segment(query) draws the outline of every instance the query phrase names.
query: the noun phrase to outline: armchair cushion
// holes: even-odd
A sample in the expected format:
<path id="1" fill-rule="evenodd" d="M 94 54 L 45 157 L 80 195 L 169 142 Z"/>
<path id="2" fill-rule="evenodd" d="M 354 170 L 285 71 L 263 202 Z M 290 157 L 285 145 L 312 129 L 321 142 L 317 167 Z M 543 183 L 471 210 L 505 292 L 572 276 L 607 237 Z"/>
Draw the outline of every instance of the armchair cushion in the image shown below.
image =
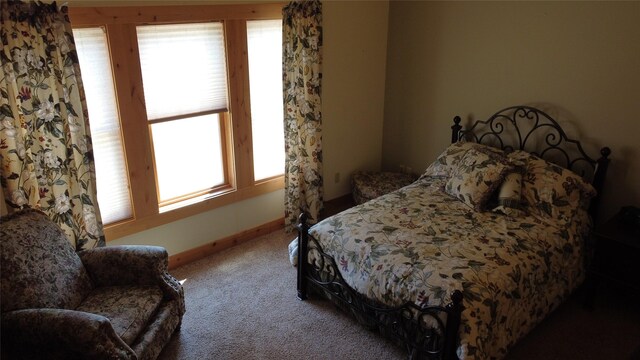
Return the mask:
<path id="1" fill-rule="evenodd" d="M 26 210 L 4 217 L 0 229 L 0 268 L 1 306 L 2 312 L 30 308 L 50 308 L 75 309 L 91 290 L 92 285 L 88 274 L 70 242 L 62 230 L 43 213 L 36 210 Z M 20 217 L 19 221 L 11 221 L 11 219 Z"/>
<path id="2" fill-rule="evenodd" d="M 126 343 L 131 346 L 139 335 L 151 321 L 160 306 L 163 296 L 162 292 L 158 286 L 112 286 L 97 288 L 88 295 L 76 310 L 94 314 L 101 315 L 109 319 L 116 334 Z"/>
<path id="3" fill-rule="evenodd" d="M 2 313 L 3 358 L 20 359 L 136 359 L 137 357 L 133 350 L 117 336 L 109 320 L 103 316 L 79 311 L 62 309 L 27 309 Z M 4 346 L 5 341 L 13 346 Z"/>
<path id="4" fill-rule="evenodd" d="M 93 282 L 96 287 L 109 286 L 136 285 L 156 285 L 162 289 L 165 299 L 177 300 L 179 308 L 184 314 L 184 295 L 182 286 L 176 279 L 167 272 L 168 264 L 168 253 L 164 248 L 155 246 L 122 245 L 124 246 L 117 246 L 98 248 L 82 251 L 78 253 Z"/>

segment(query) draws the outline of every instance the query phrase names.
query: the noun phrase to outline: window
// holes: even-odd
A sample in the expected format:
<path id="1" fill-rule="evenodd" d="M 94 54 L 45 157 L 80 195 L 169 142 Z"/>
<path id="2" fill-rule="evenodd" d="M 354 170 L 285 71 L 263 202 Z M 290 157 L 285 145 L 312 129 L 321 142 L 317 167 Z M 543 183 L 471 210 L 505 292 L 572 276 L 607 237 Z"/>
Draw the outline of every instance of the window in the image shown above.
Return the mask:
<path id="1" fill-rule="evenodd" d="M 99 201 L 108 240 L 143 230 L 218 207 L 283 188 L 284 157 L 281 44 L 281 4 L 253 4 L 244 5 L 160 6 L 99 8 L 71 7 L 70 12 L 85 89 L 95 150 Z"/>
<path id="2" fill-rule="evenodd" d="M 131 218 L 132 212 L 128 178 L 126 176 L 126 166 L 122 141 L 120 124 L 117 110 L 113 79 L 106 36 L 104 28 L 74 29 L 73 33 L 79 60 L 89 117 L 96 171 L 98 203 L 103 222 L 107 224 Z"/>
<path id="3" fill-rule="evenodd" d="M 151 129 L 159 201 L 161 205 L 174 202 L 210 190 L 227 183 L 223 161 L 223 139 L 221 135 L 221 113 L 227 113 L 227 84 L 223 23 L 200 23 L 198 24 L 156 25 L 137 26 L 137 35 L 147 116 Z"/>
<path id="4" fill-rule="evenodd" d="M 282 22 L 278 20 L 247 21 L 247 31 L 250 87 L 254 164 L 254 180 L 260 180 L 274 176 L 283 174 L 285 164 L 283 112 L 282 90 Z"/>

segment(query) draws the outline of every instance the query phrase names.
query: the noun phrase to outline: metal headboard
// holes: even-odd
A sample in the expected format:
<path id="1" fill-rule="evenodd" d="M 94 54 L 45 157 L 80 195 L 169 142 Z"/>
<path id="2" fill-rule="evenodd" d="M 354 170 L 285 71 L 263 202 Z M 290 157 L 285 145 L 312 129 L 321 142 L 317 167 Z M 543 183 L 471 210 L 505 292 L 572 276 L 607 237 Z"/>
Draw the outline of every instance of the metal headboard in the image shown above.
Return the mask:
<path id="1" fill-rule="evenodd" d="M 508 151 L 519 149 L 527 151 L 539 157 L 573 171 L 592 183 L 598 194 L 592 201 L 589 211 L 592 217 L 596 215 L 611 151 L 608 147 L 603 147 L 600 151 L 601 157 L 595 160 L 586 153 L 579 141 L 569 138 L 557 121 L 543 111 L 529 106 L 514 106 L 500 110 L 486 120 L 477 120 L 469 127 L 465 129 L 460 124 L 461 118 L 456 115 L 452 129 L 452 142 L 463 140 L 485 144 Z"/>

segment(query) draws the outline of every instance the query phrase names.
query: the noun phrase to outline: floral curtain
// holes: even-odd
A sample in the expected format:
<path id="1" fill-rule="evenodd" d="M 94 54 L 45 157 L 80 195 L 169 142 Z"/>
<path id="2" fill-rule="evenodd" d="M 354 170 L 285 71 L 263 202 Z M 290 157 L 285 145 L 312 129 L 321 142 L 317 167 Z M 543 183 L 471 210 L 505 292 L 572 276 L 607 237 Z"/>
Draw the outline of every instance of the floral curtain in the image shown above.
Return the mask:
<path id="1" fill-rule="evenodd" d="M 11 212 L 26 207 L 38 208 L 48 214 L 51 219 L 58 223 L 78 250 L 105 245 L 100 215 L 97 204 L 94 162 L 84 92 L 70 24 L 66 7 L 58 8 L 55 3 L 49 5 L 39 2 L 1 1 L 1 35 L 3 46 L 0 71 L 0 160 L 2 165 L 0 176 L 7 209 Z"/>
<path id="2" fill-rule="evenodd" d="M 306 213 L 311 222 L 317 222 L 319 213 L 322 209 L 323 203 L 322 155 L 321 136 L 321 110 L 322 18 L 320 1 L 293 1 L 283 9 L 283 73 L 285 144 L 286 159 L 285 166 L 285 224 L 288 229 L 292 229 L 302 211 Z"/>

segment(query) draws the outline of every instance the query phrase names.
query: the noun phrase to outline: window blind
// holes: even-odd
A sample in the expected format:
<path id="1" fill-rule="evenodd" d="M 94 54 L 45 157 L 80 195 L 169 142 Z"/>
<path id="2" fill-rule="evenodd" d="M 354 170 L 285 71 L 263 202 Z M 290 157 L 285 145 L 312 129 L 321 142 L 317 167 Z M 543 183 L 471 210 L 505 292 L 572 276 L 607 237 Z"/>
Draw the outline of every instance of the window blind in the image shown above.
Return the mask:
<path id="1" fill-rule="evenodd" d="M 97 196 L 103 223 L 107 224 L 133 217 L 126 165 L 122 142 L 121 132 L 109 55 L 105 33 L 103 28 L 82 28 L 73 30 L 74 39 L 81 69 L 81 75 L 86 97 L 94 154 L 97 183 Z"/>
<path id="2" fill-rule="evenodd" d="M 137 33 L 147 114 L 147 118 L 151 120 L 196 113 L 224 111 L 228 108 L 227 101 L 227 83 L 223 28 L 222 23 L 198 23 L 194 24 L 146 25 L 137 27 Z"/>
<path id="3" fill-rule="evenodd" d="M 248 59 L 249 65 L 250 92 L 254 169 L 254 180 L 260 180 L 283 174 L 285 165 L 284 136 L 283 94 L 282 79 L 282 20 L 257 20 L 247 22 Z"/>

